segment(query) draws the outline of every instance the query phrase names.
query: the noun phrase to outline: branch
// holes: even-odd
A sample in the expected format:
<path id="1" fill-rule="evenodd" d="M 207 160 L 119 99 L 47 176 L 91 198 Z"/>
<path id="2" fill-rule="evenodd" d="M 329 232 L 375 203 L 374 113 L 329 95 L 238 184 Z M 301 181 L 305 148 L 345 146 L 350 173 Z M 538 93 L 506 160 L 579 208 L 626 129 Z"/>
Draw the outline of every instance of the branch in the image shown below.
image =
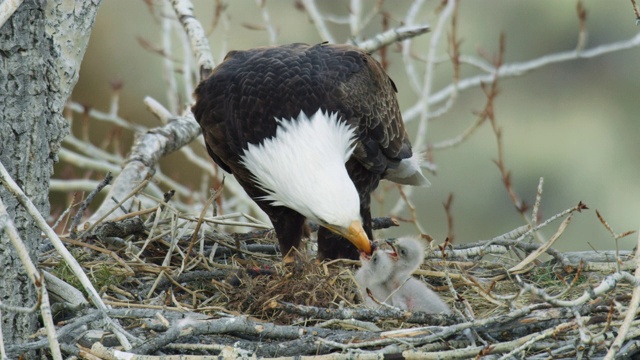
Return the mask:
<path id="1" fill-rule="evenodd" d="M 402 41 L 408 39 L 424 34 L 430 31 L 430 25 L 424 25 L 404 26 L 392 29 L 377 35 L 374 38 L 354 44 L 366 52 L 373 52 L 383 47 L 398 41 Z"/>
<path id="2" fill-rule="evenodd" d="M 38 227 L 42 230 L 65 261 L 73 273 L 78 279 L 89 296 L 93 304 L 101 310 L 105 310 L 106 306 L 102 301 L 99 295 L 82 269 L 76 260 L 66 248 L 56 233 L 47 223 L 38 210 L 10 176 L 3 164 L 0 161 L 0 180 L 4 185 L 16 198 L 32 217 Z M 123 347 L 130 348 L 131 346 L 127 339 L 123 336 L 123 332 L 120 331 L 120 327 L 107 318 L 105 318 L 109 323 L 118 337 Z"/>
<path id="3" fill-rule="evenodd" d="M 107 113 L 93 109 L 93 108 L 88 109 L 83 105 L 76 102 L 70 101 L 66 104 L 66 108 L 71 110 L 77 113 L 83 114 L 87 112 L 89 117 L 97 120 L 104 121 L 114 124 L 125 129 L 131 130 L 135 132 L 143 132 L 147 130 L 147 128 L 141 125 L 131 123 L 123 118 L 119 117 L 117 114 L 111 113 Z"/>
<path id="4" fill-rule="evenodd" d="M 255 0 L 257 5 L 260 10 L 263 20 L 266 29 L 269 36 L 269 45 L 277 45 L 277 32 L 271 20 L 266 4 L 266 0 Z"/>
<path id="5" fill-rule="evenodd" d="M 115 180 L 107 196 L 107 200 L 97 209 L 87 222 L 94 223 L 99 219 L 103 218 L 107 213 L 112 211 L 113 204 L 109 199 L 123 200 L 130 192 L 147 177 L 153 174 L 155 168 L 160 158 L 179 149 L 194 140 L 200 133 L 200 128 L 191 113 L 186 116 L 176 118 L 170 121 L 164 126 L 149 130 L 143 135 L 137 138 L 121 172 Z M 124 215 L 124 211 L 118 209 L 113 212 L 113 217 Z M 124 208 L 130 207 L 131 202 L 124 202 Z"/>
<path id="6" fill-rule="evenodd" d="M 46 331 L 48 342 L 53 358 L 57 360 L 62 358 L 57 337 L 55 335 L 55 326 L 52 318 L 48 295 L 45 284 L 41 275 L 38 271 L 35 265 L 31 260 L 28 249 L 20 238 L 18 232 L 8 214 L 2 199 L 0 199 L 0 230 L 4 229 L 20 259 L 24 267 L 29 278 L 34 285 L 41 292 L 41 299 L 39 306 Z M 4 347 L 0 348 L 0 355 L 4 355 Z M 1 169 L 4 173 L 4 166 L 0 163 Z"/>
<path id="7" fill-rule="evenodd" d="M 323 41 L 326 41 L 330 43 L 336 43 L 335 39 L 326 26 L 323 18 L 315 4 L 315 0 L 301 0 L 303 4 L 305 9 L 310 17 L 318 32 Z"/>
<path id="8" fill-rule="evenodd" d="M 420 119 L 417 131 L 412 144 L 413 151 L 421 151 L 426 141 L 426 136 L 428 127 L 429 109 L 432 88 L 435 75 L 434 67 L 435 65 L 438 45 L 440 41 L 442 32 L 446 22 L 453 13 L 457 5 L 457 0 L 449 0 L 445 8 L 441 13 L 430 41 L 429 48 L 421 92 L 419 98 L 422 105 L 420 109 Z M 404 207 L 407 203 L 402 199 L 398 199 L 396 203 L 391 210 L 390 214 L 398 214 Z M 410 197 L 413 191 L 413 187 L 407 187 L 405 191 L 405 196 Z"/>
<path id="9" fill-rule="evenodd" d="M 193 16 L 193 5 L 190 0 L 172 0 L 172 4 L 178 18 L 185 30 L 189 38 L 192 51 L 195 56 L 200 72 L 201 79 L 205 79 L 213 69 L 215 65 L 206 35 L 206 34 L 199 21 Z"/>
<path id="10" fill-rule="evenodd" d="M 50 240 L 58 252 L 69 266 L 74 274 L 81 282 L 83 286 L 89 295 L 93 303 L 99 308 L 106 308 L 100 297 L 76 260 L 68 251 L 56 233 L 48 225 L 38 210 L 24 193 L 13 180 L 10 176 L 2 163 L 0 163 L 0 179 L 4 185 L 16 198 L 28 212 L 34 220 L 36 224 L 46 235 Z"/>
<path id="11" fill-rule="evenodd" d="M 617 336 L 611 345 L 607 354 L 604 359 L 607 360 L 613 359 L 616 354 L 621 348 L 626 338 L 631 327 L 632 322 L 634 321 L 640 304 L 640 234 L 639 232 L 636 248 L 636 257 L 635 282 L 629 307 L 628 307 L 626 316 L 621 327 L 619 328 Z"/>
<path id="12" fill-rule="evenodd" d="M 420 115 L 425 102 L 431 105 L 444 101 L 450 97 L 453 92 L 460 90 L 464 90 L 478 86 L 482 83 L 488 83 L 492 81 L 497 73 L 499 78 L 506 78 L 520 76 L 526 73 L 554 63 L 559 63 L 571 60 L 592 58 L 614 52 L 631 49 L 640 45 L 640 33 L 630 39 L 601 45 L 593 48 L 577 52 L 573 50 L 547 55 L 525 62 L 518 62 L 502 64 L 496 74 L 495 67 L 492 72 L 486 74 L 469 77 L 461 80 L 456 84 L 451 84 L 428 97 L 428 99 L 421 98 L 418 102 L 408 109 L 404 111 L 402 115 L 405 122 L 408 122 Z"/>

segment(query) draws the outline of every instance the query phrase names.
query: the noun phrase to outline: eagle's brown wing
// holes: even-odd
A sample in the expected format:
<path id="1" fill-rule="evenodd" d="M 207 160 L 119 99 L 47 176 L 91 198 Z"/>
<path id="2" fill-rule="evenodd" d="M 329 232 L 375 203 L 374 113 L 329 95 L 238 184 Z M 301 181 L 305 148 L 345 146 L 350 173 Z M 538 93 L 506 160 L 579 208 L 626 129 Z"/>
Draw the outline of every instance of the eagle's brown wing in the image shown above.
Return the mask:
<path id="1" fill-rule="evenodd" d="M 383 69 L 380 63 L 370 55 L 357 48 L 347 45 L 332 45 L 333 52 L 341 55 L 335 57 L 339 62 L 340 59 L 357 57 L 357 67 L 353 74 L 339 84 L 333 94 L 338 102 L 351 111 L 347 121 L 359 129 L 359 141 L 353 155 L 370 171 L 381 174 L 389 168 L 395 168 L 399 161 L 412 156 L 411 146 L 405 130 L 396 96 L 397 89 L 393 82 Z"/>
<path id="2" fill-rule="evenodd" d="M 245 51 L 231 51 L 225 59 L 196 90 L 197 103 L 193 108 L 193 113 L 203 129 L 208 151 L 215 162 L 228 172 L 237 173 L 239 158 L 248 143 L 258 143 L 275 134 L 277 123 L 275 119 L 289 119 L 297 117 L 301 111 L 310 116 L 320 109 L 330 112 L 336 112 L 357 130 L 358 139 L 354 156 L 371 172 L 382 175 L 388 167 L 395 167 L 400 160 L 411 156 L 411 149 L 402 121 L 395 93 L 395 86 L 377 61 L 356 47 L 345 45 L 321 45 L 292 44 L 283 46 L 258 48 Z"/>

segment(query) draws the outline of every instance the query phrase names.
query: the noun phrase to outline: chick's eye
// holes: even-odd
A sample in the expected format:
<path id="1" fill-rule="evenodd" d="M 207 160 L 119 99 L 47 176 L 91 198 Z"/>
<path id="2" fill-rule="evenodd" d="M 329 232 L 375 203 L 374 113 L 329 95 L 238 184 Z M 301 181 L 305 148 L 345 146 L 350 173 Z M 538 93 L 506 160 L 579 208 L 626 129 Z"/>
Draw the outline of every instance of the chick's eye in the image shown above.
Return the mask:
<path id="1" fill-rule="evenodd" d="M 372 261 L 375 265 L 378 261 L 378 258 L 377 254 L 373 256 Z"/>

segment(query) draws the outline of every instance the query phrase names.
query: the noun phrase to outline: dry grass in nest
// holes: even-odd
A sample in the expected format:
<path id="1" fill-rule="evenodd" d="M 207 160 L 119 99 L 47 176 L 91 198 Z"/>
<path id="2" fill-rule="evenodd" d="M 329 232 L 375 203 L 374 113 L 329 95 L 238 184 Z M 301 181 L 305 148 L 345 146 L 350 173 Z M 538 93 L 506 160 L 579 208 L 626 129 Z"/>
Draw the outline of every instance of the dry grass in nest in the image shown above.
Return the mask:
<path id="1" fill-rule="evenodd" d="M 276 308 L 274 304 L 281 302 L 320 307 L 337 307 L 340 302 L 352 305 L 356 303 L 356 290 L 350 276 L 350 267 L 345 268 L 337 265 L 323 267 L 319 265 L 312 259 L 298 255 L 296 263 L 284 264 L 278 259 L 268 264 L 262 263 L 263 269 L 256 268 L 233 275 L 234 286 L 220 289 L 228 300 L 226 308 L 279 324 L 289 324 L 295 322 L 298 317 L 284 312 Z M 270 272 L 265 275 L 264 270 Z"/>

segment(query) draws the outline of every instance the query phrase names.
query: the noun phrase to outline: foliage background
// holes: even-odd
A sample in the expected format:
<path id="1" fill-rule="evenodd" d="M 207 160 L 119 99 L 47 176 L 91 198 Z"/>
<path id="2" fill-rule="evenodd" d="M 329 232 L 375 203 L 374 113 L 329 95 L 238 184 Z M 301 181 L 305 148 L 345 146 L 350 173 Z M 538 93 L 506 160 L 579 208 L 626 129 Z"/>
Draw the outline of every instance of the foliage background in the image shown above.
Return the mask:
<path id="1" fill-rule="evenodd" d="M 523 76 L 499 81 L 501 92 L 495 103 L 498 122 L 502 126 L 507 168 L 511 170 L 514 189 L 529 204 L 533 203 L 539 176 L 545 179 L 541 216 L 548 217 L 583 200 L 592 210 L 576 217 L 555 247 L 559 250 L 613 249 L 614 245 L 609 234 L 596 218 L 594 209 L 598 209 L 617 232 L 637 229 L 640 224 L 640 128 L 637 117 L 640 112 L 638 91 L 640 51 L 636 48 L 599 57 L 550 65 Z M 112 90 L 109 82 L 123 81 L 119 115 L 131 121 L 152 127 L 160 124 L 143 106 L 142 99 L 147 95 L 166 103 L 166 98 L 161 57 L 144 49 L 137 39 L 142 38 L 150 43 L 160 44 L 160 25 L 143 1 L 109 0 L 102 3 L 72 100 L 103 110 L 108 109 Z M 437 175 L 430 174 L 431 188 L 415 190 L 412 197 L 422 224 L 440 243 L 448 233 L 443 203 L 450 192 L 454 194 L 453 212 L 457 242 L 487 239 L 524 224 L 508 197 L 493 161 L 497 155 L 495 137 L 486 123 L 468 140 L 459 146 L 434 153 L 434 159 L 438 167 Z M 488 54 L 497 54 L 499 33 L 506 33 L 506 62 L 517 62 L 576 48 L 578 29 L 575 1 L 538 0 L 517 2 L 483 1 L 463 1 L 460 6 L 458 35 L 462 40 L 461 53 L 477 55 L 478 50 Z M 268 32 L 251 29 L 263 23 L 259 8 L 253 0 L 228 1 L 229 29 L 225 36 L 219 28 L 209 37 L 216 62 L 229 50 L 268 45 Z M 638 31 L 629 1 L 582 1 L 587 10 L 588 48 L 602 43 L 632 38 Z M 313 43 L 322 41 L 306 14 L 296 9 L 293 1 L 267 1 L 269 14 L 278 31 L 278 43 L 302 42 Z M 480 89 L 476 88 L 461 93 L 453 109 L 442 117 L 429 123 L 428 142 L 436 142 L 458 134 L 476 119 L 472 112 L 483 109 L 485 98 Z M 198 188 L 201 176 L 176 153 L 163 161 L 163 171 L 187 186 Z M 410 90 L 401 60 L 397 58 L 390 63 L 389 73 L 399 87 L 399 101 L 403 110 L 416 103 L 416 95 Z M 390 26 L 398 26 L 412 1 L 386 1 L 382 7 L 391 13 Z M 215 11 L 213 1 L 195 0 L 196 15 L 208 30 Z M 436 90 L 451 83 L 452 63 L 445 61 L 437 66 Z M 322 12 L 346 15 L 350 4 L 345 1 L 320 2 Z M 428 2 L 416 21 L 434 26 L 434 10 L 440 2 Z M 91 138 L 98 145 L 113 128 L 104 124 L 91 124 Z M 57 178 L 81 177 L 84 173 L 60 164 L 55 168 Z M 431 34 L 416 39 L 414 51 L 425 57 Z M 346 41 L 349 35 L 348 25 L 336 25 L 331 29 L 338 41 Z M 365 38 L 381 31 L 379 16 L 364 30 Z M 66 207 L 64 195 L 53 193 L 52 209 Z M 133 135 L 122 131 L 121 152 L 126 152 Z M 410 224 L 406 224 L 389 235 L 413 233 L 417 230 Z M 620 240 L 623 248 L 633 247 L 631 237 Z M 476 71 L 462 66 L 462 78 Z M 446 55 L 447 43 L 442 41 L 441 54 Z M 226 35 L 229 49 L 220 49 Z M 388 206 L 377 211 L 381 215 L 387 214 Z M 79 122 L 74 122 L 74 131 L 79 131 Z M 364 1 L 368 9 L 374 1 Z"/>

